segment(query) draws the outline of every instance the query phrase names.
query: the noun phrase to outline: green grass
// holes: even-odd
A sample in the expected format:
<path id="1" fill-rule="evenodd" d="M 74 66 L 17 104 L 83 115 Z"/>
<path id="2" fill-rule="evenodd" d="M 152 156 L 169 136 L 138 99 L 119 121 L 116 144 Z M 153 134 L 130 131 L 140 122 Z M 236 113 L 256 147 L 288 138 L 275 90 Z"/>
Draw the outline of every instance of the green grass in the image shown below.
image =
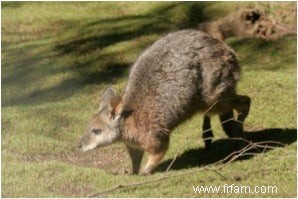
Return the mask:
<path id="1" fill-rule="evenodd" d="M 72 161 L 63 155 L 72 154 L 71 158 L 76 158 L 73 152 L 89 118 L 96 111 L 101 90 L 111 84 L 119 90 L 123 89 L 127 80 L 128 68 L 145 48 L 166 33 L 183 28 L 195 27 L 196 23 L 219 18 L 248 3 L 204 2 L 191 3 L 169 2 L 72 2 L 66 3 L 50 2 L 2 2 L 2 70 L 2 121 L 2 197 L 83 197 L 116 185 L 158 178 L 179 150 L 180 154 L 168 174 L 172 175 L 195 170 L 197 166 L 210 164 L 222 158 L 231 151 L 231 144 L 222 131 L 217 118 L 212 120 L 215 137 L 215 142 L 211 152 L 204 151 L 201 136 L 202 116 L 198 115 L 187 121 L 173 131 L 169 150 L 164 159 L 158 172 L 151 176 L 115 175 L 84 162 Z M 242 78 L 238 86 L 239 93 L 249 95 L 252 99 L 251 112 L 245 124 L 246 131 L 255 136 L 262 135 L 270 139 L 286 143 L 286 146 L 243 160 L 231 163 L 219 171 L 225 178 L 212 171 L 205 171 L 190 175 L 172 178 L 155 183 L 115 191 L 104 195 L 108 197 L 296 197 L 296 146 L 296 88 L 296 45 L 296 36 L 288 36 L 274 41 L 267 41 L 255 39 L 230 39 L 226 42 L 234 48 L 242 68 Z M 256 194 L 195 194 L 192 186 L 203 185 L 223 186 L 232 184 L 253 186 L 272 185 L 278 186 L 278 193 Z M 118 167 L 127 169 L 130 163 L 126 154 Z M 118 144 L 103 150 L 111 153 L 125 147 Z M 90 156 L 95 153 L 85 155 Z"/>

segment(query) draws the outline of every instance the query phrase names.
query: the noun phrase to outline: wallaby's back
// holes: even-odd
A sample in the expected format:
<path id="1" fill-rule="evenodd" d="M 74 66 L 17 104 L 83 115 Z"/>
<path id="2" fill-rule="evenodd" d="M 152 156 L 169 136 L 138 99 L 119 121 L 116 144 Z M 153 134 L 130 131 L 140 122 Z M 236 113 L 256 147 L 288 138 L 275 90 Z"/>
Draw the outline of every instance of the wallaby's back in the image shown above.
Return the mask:
<path id="1" fill-rule="evenodd" d="M 235 91 L 236 83 L 239 78 L 240 69 L 232 50 L 223 43 L 202 32 L 191 30 L 184 30 L 169 34 L 156 42 L 152 46 L 145 50 L 135 63 L 130 72 L 129 79 L 123 99 L 123 108 L 129 110 L 133 110 L 138 117 L 140 117 L 140 121 L 145 118 L 147 123 L 154 123 L 161 127 L 169 130 L 176 125 L 181 120 L 195 111 L 204 111 L 216 101 L 224 100 L 235 95 Z"/>

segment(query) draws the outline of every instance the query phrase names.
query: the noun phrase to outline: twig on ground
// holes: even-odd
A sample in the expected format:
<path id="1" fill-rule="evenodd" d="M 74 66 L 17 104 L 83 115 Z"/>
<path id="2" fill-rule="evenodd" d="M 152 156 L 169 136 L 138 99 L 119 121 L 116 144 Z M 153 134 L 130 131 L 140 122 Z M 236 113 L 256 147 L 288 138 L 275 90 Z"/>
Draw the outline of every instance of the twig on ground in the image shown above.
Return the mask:
<path id="1" fill-rule="evenodd" d="M 203 114 L 204 115 L 205 115 L 217 104 L 219 100 L 216 100 Z"/>
<path id="2" fill-rule="evenodd" d="M 222 178 L 224 179 L 222 180 L 226 180 L 230 178 L 228 178 L 222 174 L 218 171 L 217 170 L 213 170 L 213 172 L 220 176 Z"/>
<path id="3" fill-rule="evenodd" d="M 178 152 L 176 154 L 174 158 L 169 165 L 166 170 L 164 174 L 165 176 L 166 174 L 170 169 L 176 160 L 179 154 L 180 154 L 180 150 L 178 150 Z"/>

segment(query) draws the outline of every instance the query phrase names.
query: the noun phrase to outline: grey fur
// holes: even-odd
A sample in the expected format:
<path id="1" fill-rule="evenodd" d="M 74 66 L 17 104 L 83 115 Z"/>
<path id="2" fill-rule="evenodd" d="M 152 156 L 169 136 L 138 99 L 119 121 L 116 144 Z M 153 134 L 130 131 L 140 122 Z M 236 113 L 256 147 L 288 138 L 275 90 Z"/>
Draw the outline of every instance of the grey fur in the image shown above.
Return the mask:
<path id="1" fill-rule="evenodd" d="M 236 82 L 239 78 L 240 69 L 232 50 L 221 42 L 202 32 L 191 30 L 185 30 L 172 33 L 154 43 L 151 47 L 144 51 L 132 68 L 130 73 L 129 80 L 123 99 L 123 105 L 124 109 L 130 109 L 130 107 L 142 106 L 144 99 L 147 99 L 153 102 L 151 108 L 159 112 L 154 115 L 162 120 L 164 126 L 168 126 L 171 122 L 176 123 L 179 118 L 184 117 L 189 111 L 189 109 L 199 106 L 200 111 L 204 111 L 203 108 L 211 106 L 217 99 L 225 101 L 227 96 L 232 96 L 235 92 Z"/>

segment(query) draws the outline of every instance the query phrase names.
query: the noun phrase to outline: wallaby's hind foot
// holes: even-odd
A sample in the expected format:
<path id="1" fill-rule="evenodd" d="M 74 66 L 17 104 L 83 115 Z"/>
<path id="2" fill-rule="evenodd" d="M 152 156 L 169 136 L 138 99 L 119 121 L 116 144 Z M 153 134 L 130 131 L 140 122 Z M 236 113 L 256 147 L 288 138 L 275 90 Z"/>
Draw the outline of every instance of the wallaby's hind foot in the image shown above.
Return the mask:
<path id="1" fill-rule="evenodd" d="M 232 110 L 228 112 L 220 114 L 220 120 L 222 127 L 224 131 L 230 138 L 239 137 L 243 137 L 243 124 L 245 120 L 249 113 L 250 105 L 251 101 L 249 97 L 245 96 L 237 95 L 235 100 L 233 102 L 233 108 L 236 109 L 237 113 L 237 118 L 235 121 L 234 116 L 234 115 Z"/>
<path id="2" fill-rule="evenodd" d="M 248 115 L 249 113 L 251 102 L 251 101 L 250 97 L 246 96 L 237 95 L 237 98 L 235 102 L 235 109 L 236 109 L 238 113 L 238 117 L 237 119 L 242 122 L 244 122 L 244 121 Z"/>
<path id="3" fill-rule="evenodd" d="M 223 113 L 219 115 L 220 120 L 221 124 L 222 127 L 224 131 L 228 137 L 233 137 L 236 135 L 233 135 L 234 131 L 233 131 L 236 121 L 234 121 L 234 118 L 233 111 L 228 111 L 230 112 Z"/>
<path id="4" fill-rule="evenodd" d="M 249 113 L 250 108 L 251 100 L 248 96 L 245 96 L 237 95 L 234 106 L 238 113 L 237 120 L 233 129 L 233 134 L 235 134 L 237 138 L 238 137 L 243 137 L 244 130 L 243 127 L 244 122 Z"/>

